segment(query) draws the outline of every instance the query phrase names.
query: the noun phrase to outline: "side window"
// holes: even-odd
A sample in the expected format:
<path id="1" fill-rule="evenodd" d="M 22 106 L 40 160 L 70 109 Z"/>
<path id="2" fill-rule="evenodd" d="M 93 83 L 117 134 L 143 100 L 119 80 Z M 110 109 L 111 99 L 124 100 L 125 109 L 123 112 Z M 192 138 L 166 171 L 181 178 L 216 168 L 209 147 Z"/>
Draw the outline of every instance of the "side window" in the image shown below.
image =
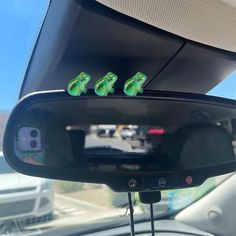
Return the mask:
<path id="1" fill-rule="evenodd" d="M 225 79 L 212 89 L 206 94 L 208 95 L 217 96 L 225 98 L 234 99 L 235 101 L 236 97 L 236 71 L 235 71 L 231 74 Z"/>

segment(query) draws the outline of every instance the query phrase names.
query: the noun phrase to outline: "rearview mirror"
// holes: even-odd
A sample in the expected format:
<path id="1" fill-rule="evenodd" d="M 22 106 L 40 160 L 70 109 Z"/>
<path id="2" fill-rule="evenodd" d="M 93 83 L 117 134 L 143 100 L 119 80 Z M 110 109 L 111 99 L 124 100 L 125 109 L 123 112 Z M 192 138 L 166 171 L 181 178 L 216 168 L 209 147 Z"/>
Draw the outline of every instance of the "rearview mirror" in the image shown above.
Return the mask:
<path id="1" fill-rule="evenodd" d="M 86 96 L 76 97 L 71 97 L 64 91 L 55 91 L 53 92 L 40 92 L 29 95 L 22 99 L 11 113 L 5 132 L 4 143 L 4 154 L 7 161 L 13 168 L 22 173 L 37 176 L 76 181 L 107 184 L 116 191 L 144 191 L 198 186 L 209 177 L 234 171 L 236 167 L 233 137 L 234 131 L 232 123 L 236 117 L 236 101 L 202 95 L 167 92 L 144 92 L 141 96 L 129 97 L 119 94 L 100 98 L 89 91 Z"/>

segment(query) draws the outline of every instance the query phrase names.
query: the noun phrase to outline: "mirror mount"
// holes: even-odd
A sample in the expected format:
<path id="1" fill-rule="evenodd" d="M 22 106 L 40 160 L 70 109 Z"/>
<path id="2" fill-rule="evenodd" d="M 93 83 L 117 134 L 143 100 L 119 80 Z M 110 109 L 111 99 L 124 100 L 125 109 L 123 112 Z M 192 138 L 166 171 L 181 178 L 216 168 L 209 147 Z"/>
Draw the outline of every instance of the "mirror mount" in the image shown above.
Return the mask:
<path id="1" fill-rule="evenodd" d="M 161 191 L 153 191 L 151 192 L 139 192 L 139 198 L 141 203 L 146 204 L 152 204 L 157 203 L 161 201 Z"/>

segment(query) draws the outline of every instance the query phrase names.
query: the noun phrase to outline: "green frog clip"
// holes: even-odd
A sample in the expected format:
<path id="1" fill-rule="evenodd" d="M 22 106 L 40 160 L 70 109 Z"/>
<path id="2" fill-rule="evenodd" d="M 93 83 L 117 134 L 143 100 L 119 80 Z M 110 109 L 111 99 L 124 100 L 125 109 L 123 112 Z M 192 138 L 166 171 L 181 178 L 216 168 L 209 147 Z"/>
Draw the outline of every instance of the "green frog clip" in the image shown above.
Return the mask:
<path id="1" fill-rule="evenodd" d="M 147 78 L 148 77 L 144 74 L 140 72 L 137 72 L 134 76 L 126 81 L 124 87 L 124 93 L 129 96 L 136 96 L 138 92 L 139 93 L 143 93 L 143 85 Z"/>
<path id="2" fill-rule="evenodd" d="M 68 93 L 73 96 L 80 96 L 82 92 L 83 93 L 87 93 L 87 85 L 91 78 L 87 73 L 83 72 L 80 73 L 80 74 L 71 80 L 69 82 L 67 88 Z"/>
<path id="3" fill-rule="evenodd" d="M 117 80 L 118 77 L 114 74 L 112 72 L 108 72 L 105 76 L 100 79 L 96 81 L 95 88 L 95 93 L 99 96 L 106 96 L 110 93 L 114 93 L 114 87 L 113 89 L 114 84 Z"/>

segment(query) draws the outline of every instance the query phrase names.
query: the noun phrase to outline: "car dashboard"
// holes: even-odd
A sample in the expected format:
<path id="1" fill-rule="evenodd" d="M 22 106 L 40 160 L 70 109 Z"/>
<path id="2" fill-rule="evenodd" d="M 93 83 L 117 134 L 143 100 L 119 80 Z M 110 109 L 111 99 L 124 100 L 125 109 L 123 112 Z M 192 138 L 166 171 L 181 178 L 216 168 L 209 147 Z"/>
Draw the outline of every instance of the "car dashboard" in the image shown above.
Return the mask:
<path id="1" fill-rule="evenodd" d="M 185 224 L 178 222 L 174 220 L 157 220 L 159 221 L 155 221 L 155 231 L 156 229 L 155 235 L 160 236 L 187 236 L 185 235 L 192 236 L 214 236 L 213 234 L 209 233 Z M 78 235 L 89 236 L 102 236 L 106 235 L 115 236 L 126 236 L 130 235 L 130 227 L 131 226 L 128 225 L 124 226 L 115 228 L 87 234 L 80 234 Z M 151 223 L 148 221 L 144 222 L 138 223 L 135 224 L 135 235 L 144 236 L 152 235 L 151 234 Z M 73 236 L 75 235 L 77 234 L 73 234 Z"/>

